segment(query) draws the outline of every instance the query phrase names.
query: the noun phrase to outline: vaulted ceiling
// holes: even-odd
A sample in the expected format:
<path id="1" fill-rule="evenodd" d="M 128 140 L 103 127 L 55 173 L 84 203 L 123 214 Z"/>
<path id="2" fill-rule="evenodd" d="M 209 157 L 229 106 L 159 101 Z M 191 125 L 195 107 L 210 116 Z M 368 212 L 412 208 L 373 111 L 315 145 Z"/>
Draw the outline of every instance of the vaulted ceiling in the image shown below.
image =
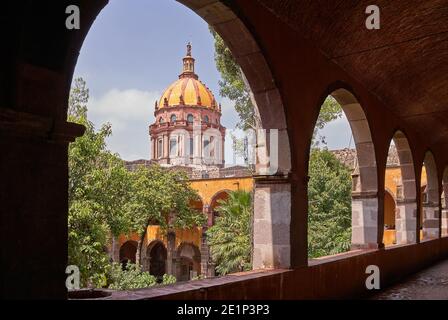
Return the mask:
<path id="1" fill-rule="evenodd" d="M 330 59 L 339 65 L 381 99 L 385 105 L 408 124 L 426 136 L 431 144 L 448 143 L 448 0 L 380 0 L 374 1 L 356 0 L 257 0 L 303 37 L 310 40 Z M 381 30 L 368 30 L 365 26 L 367 5 L 377 4 L 381 13 Z"/>

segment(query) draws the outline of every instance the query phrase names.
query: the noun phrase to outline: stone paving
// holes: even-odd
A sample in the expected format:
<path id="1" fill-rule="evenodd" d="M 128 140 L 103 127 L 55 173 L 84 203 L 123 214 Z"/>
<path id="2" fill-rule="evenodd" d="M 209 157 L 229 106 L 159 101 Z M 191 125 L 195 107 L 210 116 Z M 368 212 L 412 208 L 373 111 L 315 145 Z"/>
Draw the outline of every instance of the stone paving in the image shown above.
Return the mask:
<path id="1" fill-rule="evenodd" d="M 401 283 L 391 287 L 372 297 L 373 300 L 448 300 L 448 259 L 408 278 Z"/>

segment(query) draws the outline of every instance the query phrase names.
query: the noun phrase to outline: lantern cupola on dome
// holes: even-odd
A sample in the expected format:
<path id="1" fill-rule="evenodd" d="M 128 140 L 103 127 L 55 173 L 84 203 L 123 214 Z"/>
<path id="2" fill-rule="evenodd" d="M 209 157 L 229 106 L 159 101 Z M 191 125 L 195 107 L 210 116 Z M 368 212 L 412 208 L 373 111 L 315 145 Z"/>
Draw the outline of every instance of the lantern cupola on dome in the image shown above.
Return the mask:
<path id="1" fill-rule="evenodd" d="M 218 109 L 218 104 L 213 94 L 207 86 L 199 80 L 198 76 L 195 72 L 195 60 L 192 56 L 192 46 L 188 42 L 186 55 L 184 56 L 183 61 L 182 73 L 179 75 L 179 79 L 172 83 L 164 92 L 158 104 L 158 110 L 162 109 L 166 107 L 190 106 L 204 107 L 214 109 Z"/>

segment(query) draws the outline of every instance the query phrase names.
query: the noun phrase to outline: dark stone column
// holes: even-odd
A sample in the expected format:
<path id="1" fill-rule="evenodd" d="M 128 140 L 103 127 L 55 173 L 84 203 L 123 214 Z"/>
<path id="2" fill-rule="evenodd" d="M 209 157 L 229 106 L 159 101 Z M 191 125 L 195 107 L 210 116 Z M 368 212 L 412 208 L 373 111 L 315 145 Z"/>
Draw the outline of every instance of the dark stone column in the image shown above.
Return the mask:
<path id="1" fill-rule="evenodd" d="M 177 270 L 176 257 L 177 259 L 176 253 L 175 242 L 176 236 L 174 232 L 168 232 L 167 237 L 167 256 L 166 269 L 166 273 L 170 275 L 177 276 Z"/>
<path id="2" fill-rule="evenodd" d="M 448 203 L 448 181 L 443 183 L 443 195 L 442 193 L 443 198 L 441 200 L 441 209 L 442 207 L 441 216 L 441 236 L 443 237 L 448 236 L 448 211 L 447 207 Z"/>
<path id="3" fill-rule="evenodd" d="M 65 299 L 67 295 L 65 284 L 66 277 L 68 232 L 67 222 L 68 210 L 68 142 L 83 133 L 83 126 L 66 123 L 54 123 L 52 119 L 4 109 L 0 109 L 0 146 L 2 153 L 0 160 L 0 175 L 1 179 L 0 190 L 1 212 L 0 233 L 3 246 L 1 252 L 1 297 L 9 299 L 34 299 Z"/>

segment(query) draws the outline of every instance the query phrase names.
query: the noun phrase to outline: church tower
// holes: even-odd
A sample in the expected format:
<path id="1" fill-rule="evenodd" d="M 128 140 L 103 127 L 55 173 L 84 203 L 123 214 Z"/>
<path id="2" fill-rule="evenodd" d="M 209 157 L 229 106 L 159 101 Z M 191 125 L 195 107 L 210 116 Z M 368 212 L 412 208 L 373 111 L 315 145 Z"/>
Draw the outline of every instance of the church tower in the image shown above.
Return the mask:
<path id="1" fill-rule="evenodd" d="M 177 80 L 167 87 L 159 101 L 155 101 L 155 123 L 149 126 L 151 145 L 151 152 L 150 159 L 164 166 L 186 166 L 201 170 L 207 170 L 213 168 L 220 168 L 224 166 L 224 153 L 225 129 L 221 124 L 221 105 L 217 103 L 213 94 L 207 86 L 200 81 L 198 76 L 195 72 L 195 60 L 192 56 L 192 47 L 188 42 L 186 55 L 183 59 L 182 71 Z"/>

